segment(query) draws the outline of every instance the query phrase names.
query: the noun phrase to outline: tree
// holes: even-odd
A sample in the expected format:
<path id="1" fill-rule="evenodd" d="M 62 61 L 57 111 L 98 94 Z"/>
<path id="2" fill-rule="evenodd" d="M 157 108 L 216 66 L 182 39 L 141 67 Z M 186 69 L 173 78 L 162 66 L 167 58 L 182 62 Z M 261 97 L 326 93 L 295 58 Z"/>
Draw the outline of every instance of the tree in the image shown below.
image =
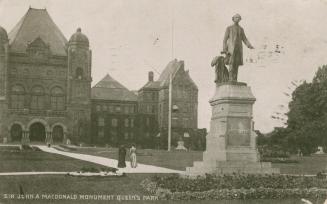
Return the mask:
<path id="1" fill-rule="evenodd" d="M 301 149 L 305 153 L 311 153 L 315 151 L 317 146 L 327 146 L 327 141 L 326 137 L 327 129 L 327 66 L 325 65 L 318 69 L 313 79 L 312 83 L 303 82 L 301 85 L 296 88 L 292 95 L 292 100 L 289 104 L 289 108 L 287 125 L 288 133 L 288 140 L 294 142 L 291 145 Z"/>

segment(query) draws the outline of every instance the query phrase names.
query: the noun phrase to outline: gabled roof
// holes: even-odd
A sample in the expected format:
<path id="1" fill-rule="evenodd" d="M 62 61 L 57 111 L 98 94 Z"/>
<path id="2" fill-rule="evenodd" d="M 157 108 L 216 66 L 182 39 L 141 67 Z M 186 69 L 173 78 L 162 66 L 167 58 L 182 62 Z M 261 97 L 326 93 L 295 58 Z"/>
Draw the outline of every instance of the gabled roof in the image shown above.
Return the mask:
<path id="1" fill-rule="evenodd" d="M 167 88 L 169 85 L 170 75 L 174 80 L 174 78 L 179 70 L 183 72 L 188 80 L 194 87 L 194 88 L 198 89 L 197 86 L 190 76 L 188 70 L 185 71 L 184 68 L 184 61 L 180 60 L 179 62 L 177 59 L 173 59 L 175 60 L 170 61 L 163 71 L 159 77 L 160 78 L 156 81 L 148 81 L 139 91 L 143 90 L 144 89 L 158 89 L 158 90 L 164 87 Z"/>
<path id="2" fill-rule="evenodd" d="M 184 61 L 179 61 L 176 59 L 175 59 L 168 63 L 168 64 L 161 74 L 158 80 L 160 82 L 160 86 L 168 86 L 169 84 L 169 80 L 171 74 L 174 79 L 174 76 L 180 68 L 184 68 Z"/>
<path id="3" fill-rule="evenodd" d="M 113 79 L 108 73 L 104 78 L 93 87 L 91 91 L 92 97 L 90 98 L 95 99 L 106 100 L 125 101 L 137 101 L 137 96 L 131 91 L 130 91 L 125 87 L 117 81 Z"/>
<path id="4" fill-rule="evenodd" d="M 28 44 L 34 41 L 38 37 L 42 39 L 45 43 L 49 45 L 50 50 L 52 54 L 59 55 L 66 55 L 65 47 L 67 40 L 51 18 L 46 9 L 38 9 L 30 8 L 27 12 L 9 34 L 9 40 L 10 48 L 12 52 L 25 52 Z"/>
<path id="5" fill-rule="evenodd" d="M 160 82 L 156 81 L 149 81 L 140 89 L 159 89 L 160 87 Z"/>

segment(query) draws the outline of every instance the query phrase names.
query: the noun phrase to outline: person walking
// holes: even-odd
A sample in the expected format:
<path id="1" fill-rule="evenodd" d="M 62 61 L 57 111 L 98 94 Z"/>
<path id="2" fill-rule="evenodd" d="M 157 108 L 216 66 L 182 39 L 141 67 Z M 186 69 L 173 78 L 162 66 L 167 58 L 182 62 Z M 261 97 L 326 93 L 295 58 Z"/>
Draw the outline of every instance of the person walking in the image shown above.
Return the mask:
<path id="1" fill-rule="evenodd" d="M 138 167 L 137 166 L 136 150 L 136 148 L 134 144 L 132 144 L 130 150 L 129 149 L 130 157 L 131 167 L 134 168 Z"/>
<path id="2" fill-rule="evenodd" d="M 122 145 L 119 147 L 118 162 L 118 168 L 125 168 L 126 166 L 125 157 L 126 159 L 126 150 L 124 145 Z"/>

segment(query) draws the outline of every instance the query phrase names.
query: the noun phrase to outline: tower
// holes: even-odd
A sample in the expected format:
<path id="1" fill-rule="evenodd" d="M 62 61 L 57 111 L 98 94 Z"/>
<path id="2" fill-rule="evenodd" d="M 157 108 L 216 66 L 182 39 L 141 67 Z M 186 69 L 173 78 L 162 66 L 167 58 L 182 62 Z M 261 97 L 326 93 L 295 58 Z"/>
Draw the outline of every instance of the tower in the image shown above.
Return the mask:
<path id="1" fill-rule="evenodd" d="M 7 102 L 7 85 L 8 81 L 7 77 L 8 57 L 9 50 L 8 49 L 8 44 L 9 42 L 7 33 L 5 29 L 0 26 L 0 138 L 7 138 L 6 132 L 7 133 L 6 129 L 3 123 L 5 116 L 6 118 Z M 3 139 L 3 142 L 5 142 L 5 139 Z"/>
<path id="2" fill-rule="evenodd" d="M 0 100 L 6 99 L 7 78 L 7 74 L 8 56 L 8 42 L 9 42 L 7 33 L 5 29 L 1 27 L 0 28 Z"/>
<path id="3" fill-rule="evenodd" d="M 91 107 L 90 108 L 91 98 L 91 80 L 92 82 L 91 73 L 91 51 L 89 48 L 89 41 L 86 35 L 82 33 L 79 27 L 76 32 L 72 35 L 68 43 L 67 54 L 68 52 L 68 63 L 67 86 L 68 88 L 67 93 L 68 113 L 70 120 L 72 124 L 72 129 L 70 132 L 72 138 L 77 140 L 75 141 L 89 142 L 89 127 Z"/>

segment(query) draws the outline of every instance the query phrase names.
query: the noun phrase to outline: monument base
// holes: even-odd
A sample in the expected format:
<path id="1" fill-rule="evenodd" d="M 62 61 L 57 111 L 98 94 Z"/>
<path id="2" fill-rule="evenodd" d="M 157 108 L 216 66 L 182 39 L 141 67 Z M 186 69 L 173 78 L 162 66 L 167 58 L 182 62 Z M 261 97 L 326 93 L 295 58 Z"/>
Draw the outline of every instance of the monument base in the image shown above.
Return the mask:
<path id="1" fill-rule="evenodd" d="M 203 175 L 207 173 L 220 174 L 237 173 L 260 174 L 264 174 L 279 173 L 279 169 L 273 168 L 272 167 L 270 162 L 260 162 L 259 155 L 256 146 L 256 139 L 257 135 L 254 131 L 252 117 L 252 109 L 255 99 L 250 88 L 244 83 L 235 82 L 233 83 L 229 83 L 217 84 L 215 95 L 210 101 L 212 108 L 212 114 L 210 126 L 210 131 L 206 139 L 207 143 L 206 150 L 203 154 L 203 161 L 195 161 L 193 167 L 187 167 L 186 171 L 190 175 Z"/>

